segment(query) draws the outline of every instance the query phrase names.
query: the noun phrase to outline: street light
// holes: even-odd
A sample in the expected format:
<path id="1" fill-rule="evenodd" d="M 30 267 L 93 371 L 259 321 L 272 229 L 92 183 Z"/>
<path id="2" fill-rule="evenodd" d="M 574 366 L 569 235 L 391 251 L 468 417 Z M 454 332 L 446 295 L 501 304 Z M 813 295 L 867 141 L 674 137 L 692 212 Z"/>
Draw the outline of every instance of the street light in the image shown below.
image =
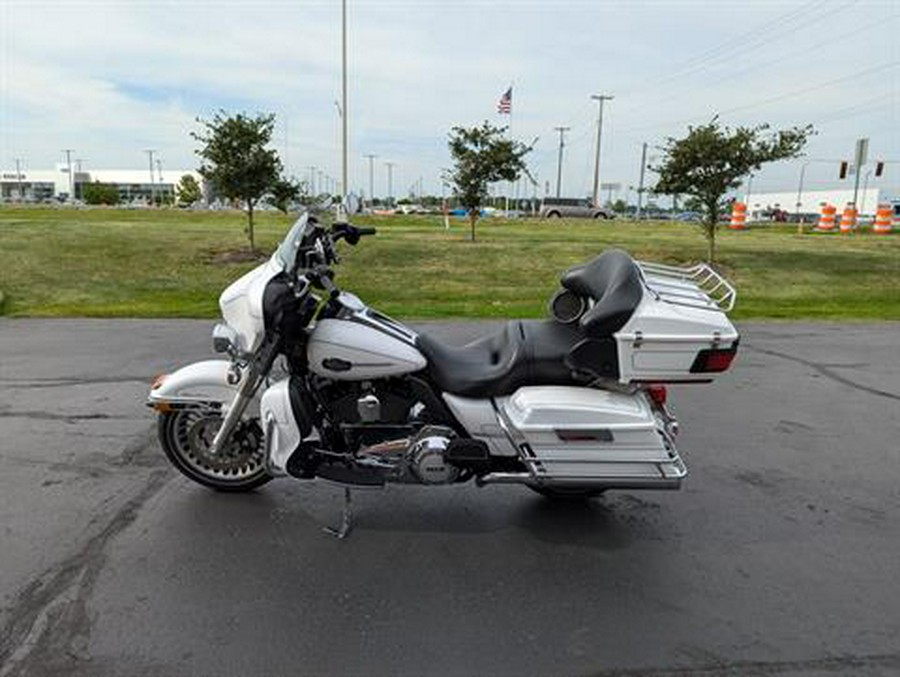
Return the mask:
<path id="1" fill-rule="evenodd" d="M 595 208 L 599 207 L 599 175 L 601 141 L 603 114 L 603 103 L 608 100 L 612 100 L 614 97 L 610 95 L 592 95 L 591 99 L 598 101 L 599 107 L 595 161 L 593 181 L 593 204 Z"/>

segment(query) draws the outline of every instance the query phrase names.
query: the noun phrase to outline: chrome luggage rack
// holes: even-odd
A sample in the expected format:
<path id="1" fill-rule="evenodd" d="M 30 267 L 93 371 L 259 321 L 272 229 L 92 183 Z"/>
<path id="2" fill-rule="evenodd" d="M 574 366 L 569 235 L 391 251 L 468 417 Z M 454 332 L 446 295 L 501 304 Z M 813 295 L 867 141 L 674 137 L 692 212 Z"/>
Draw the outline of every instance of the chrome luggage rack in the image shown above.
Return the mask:
<path id="1" fill-rule="evenodd" d="M 636 261 L 646 286 L 656 298 L 673 304 L 708 310 L 727 312 L 732 310 L 736 301 L 736 290 L 732 284 L 707 264 L 702 263 L 686 267 L 680 267 L 641 261 Z"/>

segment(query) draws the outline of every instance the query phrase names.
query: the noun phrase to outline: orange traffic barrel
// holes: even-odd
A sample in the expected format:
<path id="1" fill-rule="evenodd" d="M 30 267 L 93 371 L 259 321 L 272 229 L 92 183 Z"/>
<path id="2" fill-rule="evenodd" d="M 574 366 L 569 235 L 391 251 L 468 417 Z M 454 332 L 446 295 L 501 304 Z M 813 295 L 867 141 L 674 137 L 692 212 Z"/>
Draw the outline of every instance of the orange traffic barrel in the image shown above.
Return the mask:
<path id="1" fill-rule="evenodd" d="M 891 205 L 887 203 L 878 204 L 875 221 L 874 220 L 873 232 L 879 234 L 886 234 L 891 232 L 893 219 L 893 209 Z"/>
<path id="2" fill-rule="evenodd" d="M 746 222 L 747 205 L 741 202 L 736 201 L 733 205 L 730 225 L 729 228 L 733 230 L 742 230 L 747 229 Z"/>
<path id="3" fill-rule="evenodd" d="M 857 222 L 857 211 L 853 203 L 848 203 L 843 211 L 843 212 L 840 224 L 840 233 L 849 233 L 855 230 Z"/>
<path id="4" fill-rule="evenodd" d="M 824 231 L 831 231 L 835 229 L 836 213 L 837 207 L 827 203 L 822 205 L 820 217 L 817 227 L 817 230 Z"/>

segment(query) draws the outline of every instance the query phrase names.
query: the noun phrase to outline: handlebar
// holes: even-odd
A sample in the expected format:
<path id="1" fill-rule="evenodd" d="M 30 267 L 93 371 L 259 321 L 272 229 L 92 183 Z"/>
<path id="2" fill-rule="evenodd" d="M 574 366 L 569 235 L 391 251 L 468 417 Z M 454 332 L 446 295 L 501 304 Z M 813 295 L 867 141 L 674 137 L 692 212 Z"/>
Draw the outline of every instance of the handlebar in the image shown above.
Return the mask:
<path id="1" fill-rule="evenodd" d="M 341 291 L 336 287 L 331 278 L 331 270 L 326 266 L 317 266 L 314 272 L 314 279 L 328 294 L 331 299 L 337 298 Z"/>
<path id="2" fill-rule="evenodd" d="M 360 227 L 354 226 L 348 223 L 337 223 L 332 227 L 331 236 L 333 241 L 337 241 L 342 238 L 351 245 L 357 245 L 361 236 L 377 234 L 375 227 Z"/>

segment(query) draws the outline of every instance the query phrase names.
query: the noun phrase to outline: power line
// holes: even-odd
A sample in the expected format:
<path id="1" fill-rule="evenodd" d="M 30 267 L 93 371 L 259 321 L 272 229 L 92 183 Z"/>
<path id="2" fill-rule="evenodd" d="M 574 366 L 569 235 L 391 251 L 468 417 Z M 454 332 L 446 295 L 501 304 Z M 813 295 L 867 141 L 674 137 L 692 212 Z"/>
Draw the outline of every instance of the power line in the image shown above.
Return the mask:
<path id="1" fill-rule="evenodd" d="M 887 62 L 817 84 L 790 91 L 777 96 L 719 111 L 716 115 L 720 116 L 748 110 L 823 89 L 843 82 L 891 68 L 900 66 L 900 62 Z M 714 114 L 709 112 L 704 114 L 694 116 L 676 121 L 659 124 L 645 125 L 619 130 L 619 133 L 626 134 L 633 132 L 692 123 L 702 119 L 710 119 Z"/>

